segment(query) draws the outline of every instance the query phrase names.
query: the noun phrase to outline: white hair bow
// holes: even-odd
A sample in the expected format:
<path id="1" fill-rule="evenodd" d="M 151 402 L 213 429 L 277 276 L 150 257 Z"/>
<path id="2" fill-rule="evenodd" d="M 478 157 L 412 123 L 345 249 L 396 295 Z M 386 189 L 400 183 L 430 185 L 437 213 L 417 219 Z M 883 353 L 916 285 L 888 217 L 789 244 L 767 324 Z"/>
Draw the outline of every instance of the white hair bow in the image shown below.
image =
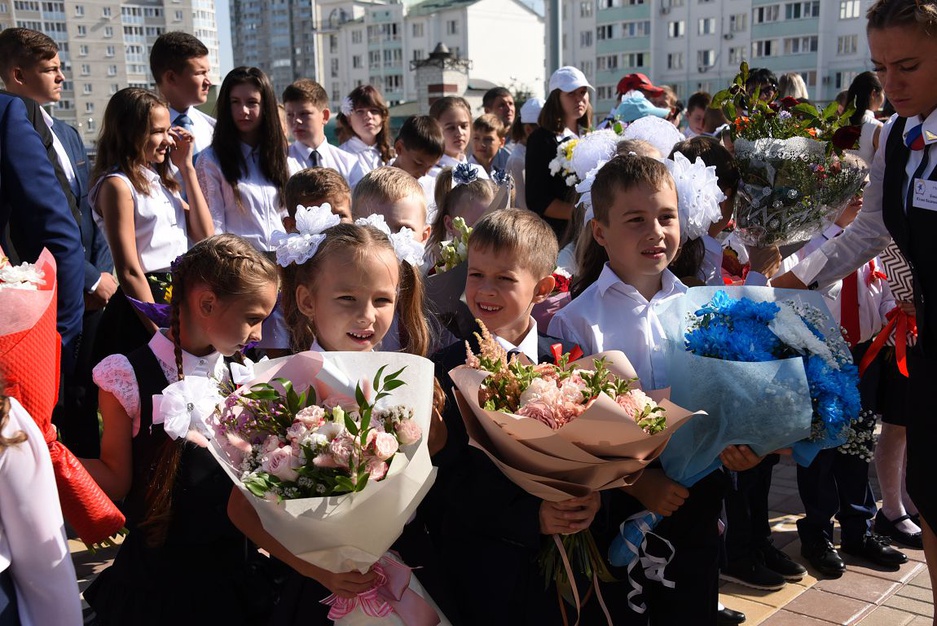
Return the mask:
<path id="1" fill-rule="evenodd" d="M 674 179 L 678 198 L 678 211 L 682 242 L 698 238 L 707 233 L 710 226 L 723 218 L 720 203 L 727 198 L 718 185 L 718 179 L 715 172 L 715 166 L 709 166 L 699 157 L 692 163 L 681 152 L 675 152 L 673 160 L 667 159 L 664 162 Z"/>
<path id="2" fill-rule="evenodd" d="M 415 240 L 413 236 L 414 231 L 407 227 L 403 227 L 396 233 L 392 233 L 383 215 L 373 214 L 366 217 L 355 220 L 356 225 L 373 227 L 386 234 L 393 247 L 398 260 L 407 263 L 415 268 L 419 268 L 423 263 L 424 249 L 423 245 Z"/>
<path id="3" fill-rule="evenodd" d="M 161 395 L 153 395 L 153 424 L 162 424 L 165 432 L 172 439 L 185 438 L 191 429 L 209 439 L 212 437 L 212 430 L 209 425 L 209 420 L 217 405 L 224 399 L 220 393 L 218 385 L 214 380 L 200 376 L 191 376 L 171 384 L 164 389 Z"/>
<path id="4" fill-rule="evenodd" d="M 314 256 L 320 244 L 325 238 L 324 231 L 340 223 L 340 217 L 332 213 L 330 204 L 325 203 L 320 206 L 309 207 L 297 206 L 295 219 L 297 232 L 287 235 L 278 243 L 276 251 L 277 264 L 285 268 L 292 263 L 302 264 Z"/>

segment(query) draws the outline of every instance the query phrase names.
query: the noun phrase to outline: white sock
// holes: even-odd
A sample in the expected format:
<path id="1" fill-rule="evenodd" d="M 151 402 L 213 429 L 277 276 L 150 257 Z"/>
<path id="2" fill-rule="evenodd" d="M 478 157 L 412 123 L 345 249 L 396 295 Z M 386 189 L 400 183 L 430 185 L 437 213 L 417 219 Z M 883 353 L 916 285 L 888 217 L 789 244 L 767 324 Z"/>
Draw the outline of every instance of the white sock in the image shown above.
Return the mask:
<path id="1" fill-rule="evenodd" d="M 882 430 L 874 455 L 876 471 L 883 499 L 882 510 L 884 516 L 889 520 L 894 520 L 908 514 L 903 502 L 904 484 L 904 471 L 906 452 L 906 440 L 904 427 L 883 423 Z M 911 520 L 903 520 L 895 525 L 898 530 L 912 534 L 921 531 Z"/>

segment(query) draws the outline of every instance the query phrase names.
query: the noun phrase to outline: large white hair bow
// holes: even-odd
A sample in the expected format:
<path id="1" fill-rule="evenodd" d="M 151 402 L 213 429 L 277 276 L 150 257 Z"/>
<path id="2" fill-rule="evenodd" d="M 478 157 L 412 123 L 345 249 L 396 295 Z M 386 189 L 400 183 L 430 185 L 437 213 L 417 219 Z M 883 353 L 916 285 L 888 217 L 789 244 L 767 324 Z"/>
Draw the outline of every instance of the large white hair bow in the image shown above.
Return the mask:
<path id="1" fill-rule="evenodd" d="M 587 172 L 584 178 L 575 188 L 580 194 L 579 204 L 584 205 L 583 225 L 587 227 L 589 223 L 594 217 L 594 212 L 591 195 L 591 189 L 597 174 L 608 161 L 607 159 L 600 159 L 591 170 Z"/>
<path id="2" fill-rule="evenodd" d="M 710 226 L 722 219 L 721 202 L 727 198 L 718 185 L 718 179 L 715 172 L 715 166 L 707 166 L 699 156 L 692 164 L 687 157 L 678 151 L 672 160 L 668 159 L 664 161 L 675 181 L 678 198 L 678 208 L 681 236 L 681 242 L 698 238 L 707 233 Z"/>
<path id="3" fill-rule="evenodd" d="M 423 245 L 415 240 L 413 236 L 414 231 L 407 227 L 403 227 L 396 233 L 392 233 L 383 215 L 373 214 L 366 217 L 355 220 L 356 225 L 373 227 L 386 234 L 393 247 L 398 260 L 407 263 L 415 268 L 419 268 L 423 263 L 424 249 Z"/>
<path id="4" fill-rule="evenodd" d="M 191 429 L 207 438 L 212 438 L 212 430 L 209 424 L 209 419 L 218 404 L 224 400 L 219 390 L 217 382 L 209 378 L 198 376 L 191 376 L 171 384 L 164 389 L 161 395 L 153 395 L 153 424 L 162 424 L 165 432 L 172 440 L 186 437 Z"/>
<path id="5" fill-rule="evenodd" d="M 293 263 L 302 264 L 314 256 L 320 244 L 325 238 L 324 231 L 340 223 L 340 217 L 332 213 L 330 204 L 325 203 L 320 206 L 309 207 L 297 206 L 295 219 L 297 232 L 284 236 L 277 246 L 276 253 L 277 262 L 281 267 L 286 267 Z"/>

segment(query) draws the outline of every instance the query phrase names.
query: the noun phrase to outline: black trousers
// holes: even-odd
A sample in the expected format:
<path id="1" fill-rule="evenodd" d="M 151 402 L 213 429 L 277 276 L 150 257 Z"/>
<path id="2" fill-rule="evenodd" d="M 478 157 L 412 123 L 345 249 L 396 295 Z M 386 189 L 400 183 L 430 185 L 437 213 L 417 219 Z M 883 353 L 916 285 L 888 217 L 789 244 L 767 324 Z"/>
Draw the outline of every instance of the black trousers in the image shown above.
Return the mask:
<path id="1" fill-rule="evenodd" d="M 823 539 L 832 541 L 834 515 L 840 523 L 842 542 L 856 544 L 869 531 L 877 510 L 875 500 L 868 479 L 869 463 L 856 456 L 843 454 L 834 449 L 821 450 L 809 468 L 798 467 L 797 476 L 799 492 L 805 508 L 805 516 L 797 522 L 799 535 L 804 545 Z"/>
<path id="2" fill-rule="evenodd" d="M 769 454 L 755 467 L 745 471 L 730 473 L 734 483 L 725 496 L 726 525 L 725 540 L 726 560 L 730 563 L 750 558 L 754 550 L 768 541 L 771 535 L 768 500 L 774 466 L 778 464 L 780 456 L 776 454 Z"/>

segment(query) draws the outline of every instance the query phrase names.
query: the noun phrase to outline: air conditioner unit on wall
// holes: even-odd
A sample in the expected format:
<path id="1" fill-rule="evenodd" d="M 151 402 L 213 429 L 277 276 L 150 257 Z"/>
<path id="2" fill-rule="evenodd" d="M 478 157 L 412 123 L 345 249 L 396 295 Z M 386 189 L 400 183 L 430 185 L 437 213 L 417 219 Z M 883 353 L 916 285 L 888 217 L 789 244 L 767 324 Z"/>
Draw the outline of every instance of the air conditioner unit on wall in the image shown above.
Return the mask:
<path id="1" fill-rule="evenodd" d="M 723 38 L 726 40 L 731 40 L 734 38 L 734 34 L 732 33 L 727 33 L 723 35 Z"/>

